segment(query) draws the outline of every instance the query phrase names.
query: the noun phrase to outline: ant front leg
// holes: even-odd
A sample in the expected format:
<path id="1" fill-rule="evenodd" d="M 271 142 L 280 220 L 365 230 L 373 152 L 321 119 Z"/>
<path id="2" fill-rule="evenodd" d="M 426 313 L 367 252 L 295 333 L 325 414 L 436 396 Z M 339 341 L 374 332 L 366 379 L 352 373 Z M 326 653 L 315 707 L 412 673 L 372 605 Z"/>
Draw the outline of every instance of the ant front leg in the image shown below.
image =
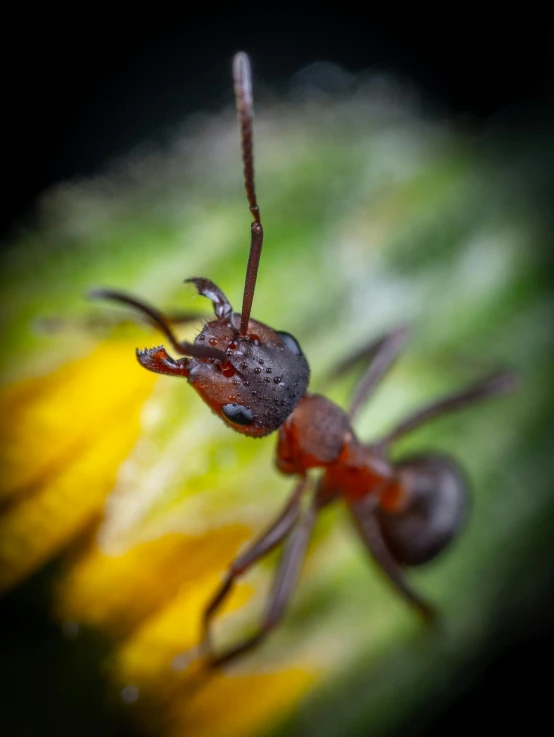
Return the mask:
<path id="1" fill-rule="evenodd" d="M 408 337 L 407 327 L 399 327 L 367 345 L 360 350 L 343 360 L 332 372 L 332 376 L 336 377 L 348 370 L 355 364 L 363 359 L 371 361 L 355 390 L 348 411 L 349 417 L 353 420 L 363 405 L 374 391 L 380 381 L 390 369 L 404 347 Z"/>
<path id="2" fill-rule="evenodd" d="M 213 656 L 210 629 L 211 622 L 229 594 L 237 578 L 244 574 L 258 561 L 271 551 L 285 539 L 292 529 L 298 518 L 300 510 L 300 504 L 308 483 L 307 478 L 302 478 L 279 516 L 248 548 L 233 561 L 220 586 L 208 604 L 203 615 L 203 633 L 200 648 L 209 651 L 210 664 L 218 664 L 222 660 Z"/>
<path id="3" fill-rule="evenodd" d="M 436 610 L 412 588 L 405 576 L 403 569 L 392 555 L 383 536 L 376 514 L 378 510 L 378 497 L 373 494 L 369 494 L 349 504 L 349 508 L 361 537 L 368 550 L 376 562 L 403 598 L 421 614 L 426 621 L 433 622 L 436 618 Z"/>
<path id="4" fill-rule="evenodd" d="M 234 647 L 219 655 L 210 658 L 210 665 L 219 666 L 229 662 L 238 656 L 257 646 L 274 628 L 281 620 L 297 581 L 318 512 L 318 506 L 314 501 L 299 519 L 284 546 L 270 594 L 267 608 L 257 632 Z"/>

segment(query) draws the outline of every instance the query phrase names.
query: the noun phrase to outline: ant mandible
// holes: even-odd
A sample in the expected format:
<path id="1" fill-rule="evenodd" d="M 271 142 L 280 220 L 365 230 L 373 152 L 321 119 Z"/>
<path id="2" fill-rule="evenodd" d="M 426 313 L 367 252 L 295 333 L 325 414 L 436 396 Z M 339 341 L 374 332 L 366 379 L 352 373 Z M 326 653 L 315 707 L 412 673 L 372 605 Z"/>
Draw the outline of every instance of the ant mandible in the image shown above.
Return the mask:
<path id="1" fill-rule="evenodd" d="M 342 498 L 367 549 L 398 592 L 427 620 L 433 619 L 434 609 L 412 588 L 405 576 L 405 567 L 421 565 L 435 557 L 454 537 L 466 515 L 467 483 L 457 463 L 443 454 L 426 453 L 391 462 L 390 450 L 392 443 L 430 420 L 509 390 L 514 382 L 511 374 L 499 371 L 462 390 L 431 403 L 409 415 L 380 440 L 370 444 L 359 441 L 352 427 L 354 418 L 398 356 L 407 341 L 407 331 L 403 328 L 390 331 L 366 349 L 373 359 L 357 387 L 347 413 L 324 396 L 307 392 L 310 369 L 297 340 L 289 333 L 277 331 L 250 317 L 263 240 L 263 228 L 255 191 L 253 156 L 253 103 L 249 56 L 241 52 L 233 58 L 233 76 L 241 139 L 246 194 L 253 219 L 241 314 L 235 312 L 221 289 L 207 278 L 187 279 L 214 304 L 215 319 L 207 323 L 192 343 L 178 341 L 165 315 L 137 298 L 112 290 L 94 290 L 91 297 L 112 299 L 136 309 L 162 332 L 180 358 L 173 359 L 162 346 L 136 351 L 139 363 L 152 372 L 186 378 L 212 410 L 231 428 L 248 436 L 261 437 L 279 430 L 276 465 L 281 472 L 300 478 L 282 512 L 252 544 L 234 560 L 204 612 L 201 649 L 210 665 L 222 665 L 258 644 L 281 620 L 295 585 L 318 512 L 332 502 Z M 238 578 L 282 542 L 283 550 L 265 612 L 257 633 L 225 652 L 215 653 L 211 639 L 211 622 Z M 308 475 L 309 469 L 321 469 L 320 479 L 314 483 Z M 311 499 L 306 507 L 301 503 L 311 489 Z M 342 363 L 343 369 L 354 363 L 354 357 Z"/>

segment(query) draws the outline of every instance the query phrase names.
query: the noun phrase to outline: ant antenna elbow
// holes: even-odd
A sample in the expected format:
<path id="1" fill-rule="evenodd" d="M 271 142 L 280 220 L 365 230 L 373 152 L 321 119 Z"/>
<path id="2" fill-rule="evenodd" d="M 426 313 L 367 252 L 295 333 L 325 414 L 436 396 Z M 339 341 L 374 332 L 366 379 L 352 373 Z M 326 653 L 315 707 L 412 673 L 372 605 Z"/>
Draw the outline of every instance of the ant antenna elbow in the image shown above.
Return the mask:
<path id="1" fill-rule="evenodd" d="M 251 242 L 244 289 L 240 331 L 241 336 L 247 336 L 248 324 L 252 305 L 263 242 L 263 232 L 259 207 L 256 198 L 254 178 L 253 149 L 253 104 L 251 67 L 248 55 L 241 51 L 233 57 L 233 75 L 237 110 L 241 134 L 242 158 L 243 162 L 245 187 L 250 210 L 254 219 L 251 228 Z"/>

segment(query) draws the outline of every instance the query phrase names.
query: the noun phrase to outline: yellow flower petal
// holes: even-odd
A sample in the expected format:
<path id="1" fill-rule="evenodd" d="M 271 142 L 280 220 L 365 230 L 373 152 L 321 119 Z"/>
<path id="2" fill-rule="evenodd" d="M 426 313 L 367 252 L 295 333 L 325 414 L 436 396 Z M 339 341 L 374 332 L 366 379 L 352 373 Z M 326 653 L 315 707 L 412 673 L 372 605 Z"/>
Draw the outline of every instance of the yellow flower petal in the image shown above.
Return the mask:
<path id="1" fill-rule="evenodd" d="M 221 736 L 257 734 L 267 724 L 289 712 L 303 695 L 316 683 L 318 674 L 312 663 L 299 665 L 297 653 L 290 652 L 296 666 L 282 665 L 273 673 L 241 673 L 207 670 L 195 651 L 199 641 L 202 612 L 240 544 L 253 534 L 246 526 L 235 525 L 212 530 L 198 537 L 170 534 L 159 539 L 138 545 L 121 555 L 109 556 L 94 548 L 78 560 L 63 579 L 58 592 L 57 616 L 93 626 L 121 641 L 115 643 L 110 670 L 112 683 L 123 693 L 130 689 L 138 697 L 134 708 L 141 723 L 150 725 L 154 733 L 167 735 L 191 734 Z M 218 618 L 241 607 L 251 596 L 253 588 L 240 582 L 224 606 Z M 184 661 L 189 651 L 193 662 L 183 672 L 173 666 L 184 653 Z"/>
<path id="2" fill-rule="evenodd" d="M 257 673 L 250 675 L 236 675 L 214 674 L 207 683 L 188 694 L 186 688 L 175 695 L 168 707 L 169 725 L 164 733 L 165 737 L 181 737 L 186 734 L 196 737 L 246 737 L 267 732 L 270 726 L 279 722 L 286 714 L 291 712 L 301 698 L 315 682 L 317 676 L 307 670 L 293 667 L 270 673 Z"/>
<path id="3" fill-rule="evenodd" d="M 130 343 L 110 343 L 102 345 L 89 356 L 59 369 L 47 377 L 35 379 L 4 389 L 1 402 L 2 410 L 11 421 L 3 426 L 2 453 L 4 511 L 0 518 L 0 590 L 7 588 L 29 574 L 60 550 L 97 517 L 107 495 L 113 487 L 120 464 L 128 455 L 140 433 L 140 415 L 143 402 L 151 391 L 155 379 L 136 364 Z"/>
<path id="4" fill-rule="evenodd" d="M 292 711 L 297 703 L 317 682 L 320 675 L 314 665 L 292 651 L 289 658 L 296 660 L 294 667 L 281 664 L 271 672 L 244 672 L 244 662 L 226 669 L 212 670 L 205 667 L 205 662 L 197 657 L 195 647 L 198 643 L 201 612 L 217 586 L 220 577 L 211 573 L 182 588 L 176 597 L 147 621 L 119 648 L 112 673 L 121 690 L 132 688 L 137 697 L 135 707 L 140 724 L 149 724 L 153 733 L 168 736 L 187 734 L 214 737 L 247 736 L 265 731 L 266 725 L 274 723 Z M 238 609 L 251 595 L 251 587 L 239 584 L 222 609 L 222 615 Z M 191 658 L 190 664 L 182 672 L 171 665 L 183 660 L 186 664 L 187 656 Z"/>
<path id="5" fill-rule="evenodd" d="M 156 540 L 138 545 L 122 555 L 108 556 L 96 548 L 89 552 L 70 569 L 60 587 L 57 608 L 61 618 L 97 626 L 114 636 L 121 636 L 127 633 L 160 606 L 173 597 L 179 589 L 194 585 L 209 573 L 217 575 L 223 573 L 242 542 L 251 536 L 251 531 L 245 526 L 234 525 L 211 531 L 199 537 L 170 534 Z M 201 609 L 190 610 L 189 617 L 194 618 L 197 632 Z"/>
<path id="6" fill-rule="evenodd" d="M 221 573 L 210 572 L 192 582 L 188 582 L 174 592 L 175 596 L 142 623 L 140 627 L 122 644 L 117 653 L 113 670 L 114 680 L 121 685 L 132 684 L 142 693 L 146 690 L 161 696 L 169 693 L 185 678 L 189 680 L 194 668 L 195 650 L 199 643 L 201 628 L 202 613 L 221 579 Z M 218 614 L 218 623 L 225 614 L 240 609 L 254 592 L 251 586 L 239 583 L 233 591 Z M 179 663 L 183 662 L 183 667 L 188 666 L 187 673 L 181 676 Z"/>

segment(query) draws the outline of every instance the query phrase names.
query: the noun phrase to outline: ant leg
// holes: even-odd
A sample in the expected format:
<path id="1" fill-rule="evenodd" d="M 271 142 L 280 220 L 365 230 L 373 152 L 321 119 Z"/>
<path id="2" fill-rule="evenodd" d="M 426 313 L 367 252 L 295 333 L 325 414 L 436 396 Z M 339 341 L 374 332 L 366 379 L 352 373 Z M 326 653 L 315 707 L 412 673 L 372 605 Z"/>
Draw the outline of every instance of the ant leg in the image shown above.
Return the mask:
<path id="1" fill-rule="evenodd" d="M 276 547 L 289 533 L 293 527 L 299 515 L 301 500 L 307 485 L 307 479 L 303 478 L 296 487 L 281 513 L 273 523 L 241 554 L 232 562 L 220 586 L 204 610 L 203 619 L 203 634 L 200 648 L 211 650 L 210 625 L 215 615 L 230 592 L 237 578 L 245 573 L 255 563 Z"/>
<path id="2" fill-rule="evenodd" d="M 405 327 L 399 327 L 381 337 L 345 359 L 333 370 L 332 377 L 336 377 L 363 359 L 371 361 L 368 368 L 357 386 L 351 401 L 348 414 L 353 421 L 361 407 L 369 397 L 385 374 L 392 366 L 405 344 L 409 334 Z"/>
<path id="3" fill-rule="evenodd" d="M 401 327 L 385 335 L 377 345 L 373 359 L 357 387 L 350 403 L 349 414 L 353 421 L 361 407 L 369 397 L 385 374 L 389 371 L 407 341 L 408 333 L 406 328 Z"/>
<path id="4" fill-rule="evenodd" d="M 473 403 L 507 393 L 514 388 L 516 381 L 516 376 L 509 372 L 497 372 L 464 389 L 447 396 L 417 410 L 402 421 L 381 439 L 376 445 L 384 448 L 406 434 L 435 418 L 468 406 Z"/>
<path id="5" fill-rule="evenodd" d="M 210 659 L 210 666 L 219 666 L 228 662 L 259 644 L 279 622 L 282 618 L 291 595 L 296 584 L 318 510 L 318 506 L 314 503 L 307 509 L 286 541 L 270 594 L 268 607 L 257 632 L 253 635 L 229 650 Z"/>
<path id="6" fill-rule="evenodd" d="M 418 594 L 407 581 L 403 570 L 393 557 L 390 552 L 382 535 L 375 513 L 378 503 L 378 497 L 372 493 L 349 505 L 350 510 L 362 539 L 373 558 L 397 590 L 411 606 L 415 607 L 427 622 L 432 622 L 436 617 L 436 610 Z"/>

